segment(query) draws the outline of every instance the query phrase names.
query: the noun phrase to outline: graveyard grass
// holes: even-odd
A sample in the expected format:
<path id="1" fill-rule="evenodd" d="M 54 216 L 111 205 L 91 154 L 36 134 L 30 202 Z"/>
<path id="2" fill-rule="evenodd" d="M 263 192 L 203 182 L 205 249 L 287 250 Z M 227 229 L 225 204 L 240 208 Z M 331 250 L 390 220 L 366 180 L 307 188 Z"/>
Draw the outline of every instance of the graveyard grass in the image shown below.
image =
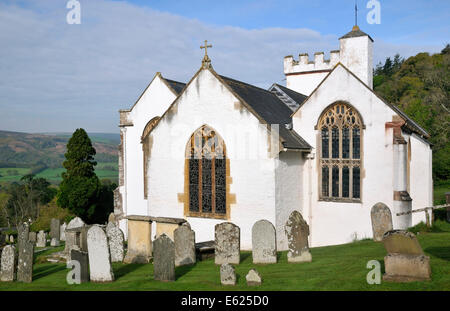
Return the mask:
<path id="1" fill-rule="evenodd" d="M 382 243 L 376 243 L 368 239 L 343 245 L 313 248 L 311 250 L 313 261 L 309 263 L 301 263 L 293 264 L 287 263 L 286 252 L 278 252 L 278 264 L 264 265 L 256 265 L 252 263 L 251 252 L 241 252 L 241 264 L 236 266 L 237 286 L 220 286 L 220 266 L 216 266 L 213 259 L 202 261 L 193 266 L 180 267 L 176 268 L 176 282 L 161 282 L 153 279 L 153 264 L 124 264 L 118 263 L 112 264 L 116 281 L 108 283 L 89 283 L 77 285 L 69 285 L 66 281 L 66 276 L 69 271 L 63 263 L 58 264 L 46 263 L 44 256 L 56 251 L 62 250 L 63 246 L 40 252 L 36 257 L 33 274 L 33 282 L 29 284 L 16 282 L 10 283 L 0 281 L 0 290 L 118 290 L 122 291 L 133 290 L 178 290 L 199 291 L 222 290 L 273 290 L 277 291 L 292 290 L 394 290 L 450 290 L 450 224 L 438 220 L 436 224 L 443 232 L 419 233 L 418 239 L 426 255 L 431 257 L 432 280 L 424 282 L 400 283 L 390 283 L 382 281 L 380 285 L 369 285 L 366 281 L 366 276 L 369 271 L 366 267 L 368 260 L 378 260 L 381 264 L 381 270 L 384 274 L 384 264 L 383 259 L 386 253 Z M 262 276 L 263 282 L 261 286 L 255 287 L 247 287 L 245 277 L 251 268 L 256 268 Z"/>

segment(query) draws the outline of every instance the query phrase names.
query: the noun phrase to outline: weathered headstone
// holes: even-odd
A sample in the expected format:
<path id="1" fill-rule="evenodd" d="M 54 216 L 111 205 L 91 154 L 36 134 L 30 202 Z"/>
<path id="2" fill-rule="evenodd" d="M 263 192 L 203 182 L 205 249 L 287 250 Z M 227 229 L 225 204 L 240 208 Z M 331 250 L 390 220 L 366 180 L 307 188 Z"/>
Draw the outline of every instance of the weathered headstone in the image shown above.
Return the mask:
<path id="1" fill-rule="evenodd" d="M 60 245 L 60 241 L 58 239 L 54 238 L 52 238 L 51 241 L 50 246 L 54 247 L 58 247 Z"/>
<path id="2" fill-rule="evenodd" d="M 152 242 L 151 238 L 152 228 L 152 217 L 148 216 L 130 215 L 125 218 L 128 220 L 127 251 L 126 256 L 124 259 L 124 263 L 149 263 L 152 256 Z"/>
<path id="3" fill-rule="evenodd" d="M 393 230 L 392 217 L 391 212 L 388 206 L 383 203 L 379 202 L 372 207 L 371 212 L 371 217 L 373 236 L 373 240 L 378 242 L 382 240 L 384 233 Z"/>
<path id="4" fill-rule="evenodd" d="M 68 255 L 70 256 L 71 250 L 74 249 L 79 249 L 81 245 L 81 239 L 80 235 L 81 227 L 85 226 L 85 224 L 82 220 L 81 218 L 77 217 L 73 219 L 72 219 L 67 226 L 65 232 L 65 240 L 66 238 L 65 248 L 64 252 Z M 79 228 L 80 228 L 79 231 L 74 229 Z"/>
<path id="5" fill-rule="evenodd" d="M 17 259 L 15 246 L 11 245 L 8 245 L 3 248 L 1 255 L 1 261 L 0 280 L 5 282 L 10 281 L 14 281 L 16 277 L 16 263 Z"/>
<path id="6" fill-rule="evenodd" d="M 382 240 L 385 248 L 388 253 L 384 258 L 385 268 L 385 273 L 382 280 L 396 282 L 405 282 L 429 280 L 431 278 L 430 257 L 424 255 L 423 251 L 416 237 L 413 233 L 401 230 L 393 230 L 385 233 Z"/>
<path id="7" fill-rule="evenodd" d="M 17 244 L 18 242 L 18 247 L 20 247 L 20 244 L 26 242 L 28 242 L 29 238 L 29 226 L 27 222 L 20 224 L 17 229 L 18 233 L 18 239 Z"/>
<path id="8" fill-rule="evenodd" d="M 229 264 L 222 264 L 220 268 L 220 272 L 221 284 L 224 285 L 236 285 L 236 278 L 235 269 L 233 265 Z"/>
<path id="9" fill-rule="evenodd" d="M 80 273 L 80 283 L 84 283 L 89 282 L 89 257 L 87 252 L 85 252 L 78 250 L 72 249 L 71 252 L 71 261 L 76 261 L 79 263 Z"/>
<path id="10" fill-rule="evenodd" d="M 254 269 L 251 269 L 246 276 L 246 281 L 248 286 L 257 286 L 261 285 L 262 281 L 262 279 L 259 273 L 259 272 Z"/>
<path id="11" fill-rule="evenodd" d="M 65 236 L 65 232 L 67 225 L 65 222 L 60 226 L 60 241 L 64 241 L 66 240 Z"/>
<path id="12" fill-rule="evenodd" d="M 175 229 L 174 233 L 175 255 L 175 266 L 191 265 L 195 264 L 196 260 L 195 243 L 195 232 L 188 227 L 182 225 Z"/>
<path id="13" fill-rule="evenodd" d="M 174 243 L 167 235 L 163 233 L 153 242 L 153 253 L 154 279 L 162 281 L 175 281 L 175 248 Z"/>
<path id="14" fill-rule="evenodd" d="M 34 245 L 37 241 L 37 233 L 35 232 L 29 232 L 29 241 L 33 243 Z"/>
<path id="15" fill-rule="evenodd" d="M 20 244 L 19 251 L 18 261 L 17 276 L 17 281 L 29 283 L 32 282 L 33 261 L 34 251 L 34 245 L 30 242 L 27 241 Z"/>
<path id="16" fill-rule="evenodd" d="M 116 222 L 116 218 L 114 213 L 113 212 L 109 214 L 108 219 L 108 223 L 112 223 L 115 224 Z"/>
<path id="17" fill-rule="evenodd" d="M 285 232 L 287 237 L 289 250 L 287 257 L 289 262 L 311 262 L 312 258 L 311 254 L 309 250 L 308 238 L 309 234 L 309 226 L 298 211 L 293 211 L 289 217 L 286 223 L 285 228 Z"/>
<path id="18" fill-rule="evenodd" d="M 110 226 L 107 226 L 106 231 L 106 232 L 108 239 L 109 246 L 111 257 L 111 261 L 114 262 L 122 262 L 124 258 L 124 235 L 122 231 L 119 227 L 118 227 L 114 225 Z"/>
<path id="19" fill-rule="evenodd" d="M 229 222 L 226 222 L 215 225 L 215 264 L 219 264 L 219 265 L 227 263 L 234 264 L 240 264 L 240 228 L 234 224 Z"/>
<path id="20" fill-rule="evenodd" d="M 94 282 L 108 282 L 114 280 L 114 276 L 111 265 L 109 248 L 106 234 L 100 226 L 94 225 L 90 227 L 87 233 L 87 239 L 89 260 L 90 274 L 90 280 Z"/>
<path id="21" fill-rule="evenodd" d="M 54 238 L 58 240 L 59 242 L 60 238 L 60 225 L 61 227 L 60 220 L 58 219 L 52 218 L 50 228 L 51 228 L 50 233 L 50 238 Z"/>
<path id="22" fill-rule="evenodd" d="M 269 264 L 278 262 L 277 261 L 276 230 L 272 223 L 266 220 L 259 220 L 253 225 L 252 230 L 252 255 L 254 264 Z"/>
<path id="23" fill-rule="evenodd" d="M 10 243 L 14 243 L 14 236 L 11 234 L 9 237 L 9 239 Z"/>
<path id="24" fill-rule="evenodd" d="M 46 247 L 46 233 L 42 230 L 41 229 L 37 235 L 37 238 L 36 247 Z"/>

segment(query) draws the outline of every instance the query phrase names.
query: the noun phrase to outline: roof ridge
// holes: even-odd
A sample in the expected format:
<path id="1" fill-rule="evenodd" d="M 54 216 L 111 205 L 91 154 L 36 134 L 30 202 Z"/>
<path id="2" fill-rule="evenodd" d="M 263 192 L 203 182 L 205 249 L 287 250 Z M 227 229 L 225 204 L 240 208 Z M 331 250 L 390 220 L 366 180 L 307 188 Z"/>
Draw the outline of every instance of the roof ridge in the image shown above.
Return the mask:
<path id="1" fill-rule="evenodd" d="M 249 86 L 263 91 L 269 93 L 273 95 L 273 93 L 263 88 L 238 80 L 224 76 L 220 75 L 218 75 L 222 78 L 226 80 L 232 80 L 230 81 L 241 83 Z"/>

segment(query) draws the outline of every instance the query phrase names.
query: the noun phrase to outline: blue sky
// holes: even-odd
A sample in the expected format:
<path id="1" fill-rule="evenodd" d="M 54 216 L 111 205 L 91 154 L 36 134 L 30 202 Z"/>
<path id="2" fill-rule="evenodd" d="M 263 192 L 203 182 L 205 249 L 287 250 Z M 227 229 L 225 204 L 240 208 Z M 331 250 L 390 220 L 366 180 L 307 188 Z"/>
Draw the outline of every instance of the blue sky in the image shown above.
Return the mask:
<path id="1" fill-rule="evenodd" d="M 118 132 L 118 110 L 131 107 L 158 70 L 164 77 L 187 82 L 199 68 L 203 53 L 198 47 L 207 38 L 215 47 L 209 51 L 217 73 L 267 88 L 274 82 L 283 83 L 283 56 L 307 52 L 312 56 L 314 52 L 324 51 L 327 58 L 330 50 L 338 49 L 338 38 L 349 31 L 354 23 L 354 0 L 284 1 L 219 1 L 81 0 L 81 25 L 66 24 L 66 0 L 1 0 L 0 5 L 0 109 L 0 130 L 32 132 L 71 132 L 80 126 L 91 132 Z M 450 1 L 442 0 L 415 1 L 393 0 L 381 0 L 381 25 L 369 25 L 366 21 L 368 0 L 359 0 L 359 27 L 374 38 L 374 59 L 376 63 L 396 53 L 408 57 L 423 51 L 432 53 L 440 51 L 450 40 Z"/>

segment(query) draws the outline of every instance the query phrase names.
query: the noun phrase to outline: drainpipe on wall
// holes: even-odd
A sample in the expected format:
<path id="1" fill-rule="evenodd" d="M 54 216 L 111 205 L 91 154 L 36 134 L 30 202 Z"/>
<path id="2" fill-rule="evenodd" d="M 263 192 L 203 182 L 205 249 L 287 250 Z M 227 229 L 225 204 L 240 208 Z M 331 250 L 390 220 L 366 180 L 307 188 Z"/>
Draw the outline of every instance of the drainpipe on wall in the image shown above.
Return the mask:
<path id="1" fill-rule="evenodd" d="M 309 243 L 311 246 L 312 238 L 312 231 L 313 233 L 312 227 L 313 223 L 312 206 L 312 163 L 314 159 L 315 155 L 314 153 L 310 153 L 307 155 L 308 163 L 308 213 L 309 233 L 310 231 L 309 238 Z"/>

